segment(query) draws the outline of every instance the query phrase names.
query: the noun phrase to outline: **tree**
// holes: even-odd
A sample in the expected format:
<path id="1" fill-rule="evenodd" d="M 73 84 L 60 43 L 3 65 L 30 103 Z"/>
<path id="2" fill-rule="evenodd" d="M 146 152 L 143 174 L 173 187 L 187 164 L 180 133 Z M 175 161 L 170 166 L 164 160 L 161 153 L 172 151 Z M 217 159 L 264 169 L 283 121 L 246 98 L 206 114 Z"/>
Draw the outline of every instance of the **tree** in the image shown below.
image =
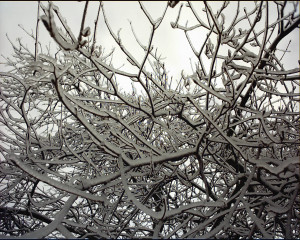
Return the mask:
<path id="1" fill-rule="evenodd" d="M 2 236 L 34 238 L 52 237 L 83 238 L 286 238 L 299 237 L 299 110 L 299 68 L 284 67 L 282 60 L 289 49 L 289 44 L 282 50 L 280 44 L 299 28 L 300 18 L 297 10 L 298 2 L 255 2 L 242 10 L 239 2 L 223 2 L 218 9 L 206 0 L 200 9 L 196 2 L 181 2 L 172 9 L 167 2 L 161 18 L 154 19 L 141 1 L 140 9 L 147 18 L 151 28 L 150 40 L 144 45 L 133 31 L 136 41 L 144 52 L 143 61 L 135 59 L 135 52 L 130 52 L 123 43 L 119 32 L 115 33 L 109 23 L 104 3 L 100 2 L 97 18 L 93 27 L 84 26 L 89 2 L 85 4 L 79 36 L 75 36 L 57 7 L 52 2 L 47 7 L 40 3 L 42 25 L 37 24 L 34 54 L 21 43 L 12 43 L 14 50 L 14 60 L 6 59 L 11 71 L 1 72 L 1 160 L 1 186 L 0 229 Z M 177 81 L 171 80 L 166 66 L 153 47 L 152 43 L 167 11 L 178 11 L 178 18 L 170 24 L 174 30 L 182 30 L 197 60 L 192 63 L 193 74 L 182 73 Z M 115 67 L 111 60 L 113 52 L 105 52 L 103 46 L 97 45 L 96 32 L 100 14 L 103 14 L 105 24 L 117 45 L 132 66 L 132 71 Z M 54 54 L 44 52 L 38 37 L 39 27 L 45 27 L 60 49 Z M 198 22 L 194 25 L 181 25 L 182 10 L 186 11 Z M 121 90 L 119 80 L 122 76 L 132 83 L 132 92 Z M 190 37 L 194 29 L 204 31 L 197 43 Z M 235 9 L 232 19 L 224 12 Z"/>

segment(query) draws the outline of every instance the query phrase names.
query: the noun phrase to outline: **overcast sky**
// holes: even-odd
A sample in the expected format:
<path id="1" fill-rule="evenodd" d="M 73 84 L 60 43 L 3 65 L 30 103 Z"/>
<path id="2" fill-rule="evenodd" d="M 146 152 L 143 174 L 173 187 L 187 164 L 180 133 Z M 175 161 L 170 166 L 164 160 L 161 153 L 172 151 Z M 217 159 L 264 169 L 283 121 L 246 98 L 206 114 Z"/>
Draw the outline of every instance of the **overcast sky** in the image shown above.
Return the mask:
<path id="1" fill-rule="evenodd" d="M 22 42 L 30 48 L 34 49 L 34 42 L 30 37 L 25 35 L 18 24 L 23 25 L 25 29 L 30 32 L 35 30 L 37 15 L 37 2 L 31 1 L 22 1 L 18 2 L 12 1 L 0 1 L 0 53 L 5 56 L 10 56 L 12 52 L 12 48 L 6 37 L 6 33 L 14 43 L 18 37 L 22 37 Z M 188 74 L 192 73 L 189 58 L 195 59 L 182 30 L 173 30 L 169 22 L 174 22 L 176 18 L 180 3 L 173 9 L 169 8 L 165 18 L 158 30 L 155 36 L 153 44 L 166 60 L 166 65 L 172 76 L 179 76 L 182 69 Z M 137 59 L 141 60 L 143 56 L 143 51 L 135 41 L 130 29 L 129 19 L 131 20 L 136 34 L 145 45 L 149 39 L 150 25 L 137 2 L 129 1 L 124 1 L 118 2 L 114 1 L 112 2 L 104 2 L 105 9 L 111 25 L 115 33 L 122 27 L 121 36 L 124 44 L 130 52 L 134 52 Z M 85 2 L 71 2 L 53 2 L 60 7 L 61 14 L 65 17 L 76 37 L 78 34 Z M 291 51 L 283 60 L 286 65 L 297 67 L 298 65 L 297 61 L 299 58 L 299 31 L 292 32 L 292 41 L 289 49 Z M 104 46 L 107 52 L 112 49 L 114 45 L 113 41 L 108 32 L 103 20 L 103 16 L 101 13 L 98 28 L 97 43 Z M 162 13 L 168 1 L 158 2 L 153 2 L 149 1 L 144 3 L 147 9 L 154 19 L 157 19 Z M 90 2 L 89 4 L 87 20 L 85 26 L 90 26 L 93 30 L 94 22 L 100 2 Z M 40 26 L 40 40 L 44 45 L 48 44 L 51 40 L 43 25 Z M 192 40 L 201 42 L 205 38 L 205 33 L 196 32 L 193 36 Z M 114 57 L 114 67 L 120 67 L 125 60 L 125 58 Z M 192 14 L 187 14 L 188 8 L 183 9 L 184 18 L 188 18 L 190 26 L 195 19 L 191 18 Z M 233 16 L 234 8 L 234 4 L 231 5 L 225 13 L 227 19 Z M 50 45 L 56 49 L 54 42 Z M 218 3 L 213 3 L 212 6 L 218 5 Z M 5 69 L 1 65 L 0 70 Z M 200 4 L 193 2 L 194 5 Z M 0 61 L 3 62 L 2 56 Z M 47 1 L 43 4 L 47 5 Z M 183 25 L 186 23 L 181 21 Z"/>
<path id="2" fill-rule="evenodd" d="M 34 43 L 30 37 L 26 36 L 18 25 L 21 24 L 30 32 L 35 30 L 37 10 L 37 2 L 0 2 L 0 36 L 1 46 L 0 50 L 2 55 L 9 56 L 12 52 L 12 48 L 6 37 L 6 32 L 13 42 L 19 37 L 30 47 L 34 48 Z M 126 2 L 104 2 L 106 12 L 112 27 L 115 32 L 122 27 L 121 36 L 123 41 L 130 51 L 134 51 L 138 60 L 142 60 L 143 50 L 139 48 L 135 41 L 130 29 L 129 19 L 131 20 L 136 33 L 142 42 L 145 43 L 149 40 L 150 26 L 138 3 L 130 1 Z M 165 19 L 155 35 L 154 42 L 154 46 L 158 48 L 163 55 L 168 58 L 172 66 L 177 65 L 182 67 L 189 67 L 188 60 L 192 53 L 188 44 L 182 31 L 177 30 L 173 31 L 170 25 L 170 21 L 175 21 L 179 9 L 170 9 L 167 13 L 166 19 Z M 53 2 L 59 6 L 61 12 L 77 37 L 78 34 L 83 10 L 85 2 Z M 101 13 L 98 28 L 98 43 L 103 44 L 106 51 L 112 50 L 114 44 L 112 39 L 109 35 Z M 155 19 L 160 16 L 167 2 L 150 2 L 145 4 L 148 10 Z M 96 16 L 98 8 L 98 2 L 89 2 L 88 17 L 85 25 L 93 27 L 93 22 Z M 42 25 L 40 31 L 40 40 L 45 44 L 51 41 L 48 34 Z M 115 58 L 116 63 L 119 62 Z"/>

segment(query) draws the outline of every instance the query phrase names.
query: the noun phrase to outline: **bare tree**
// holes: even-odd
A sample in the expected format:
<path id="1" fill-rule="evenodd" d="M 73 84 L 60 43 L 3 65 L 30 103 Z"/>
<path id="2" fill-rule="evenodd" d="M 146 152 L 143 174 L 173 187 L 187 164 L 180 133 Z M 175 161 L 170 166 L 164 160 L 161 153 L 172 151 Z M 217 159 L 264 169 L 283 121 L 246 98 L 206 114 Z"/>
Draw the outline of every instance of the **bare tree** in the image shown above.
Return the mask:
<path id="1" fill-rule="evenodd" d="M 167 2 L 161 18 L 153 19 L 142 2 L 137 3 L 151 26 L 149 40 L 145 45 L 134 35 L 144 54 L 143 61 L 136 60 L 135 53 L 128 50 L 119 34 L 112 30 L 105 9 L 105 3 L 100 2 L 95 26 L 85 27 L 85 20 L 88 9 L 88 1 L 85 5 L 79 36 L 75 36 L 57 7 L 52 2 L 47 6 L 40 4 L 42 26 L 37 23 L 34 54 L 21 43 L 12 43 L 14 50 L 14 60 L 7 58 L 7 63 L 13 70 L 0 73 L 1 79 L 1 181 L 0 230 L 3 236 L 32 238 L 55 237 L 78 238 L 299 238 L 299 105 L 299 68 L 283 67 L 282 60 L 289 48 L 280 49 L 279 44 L 290 36 L 299 26 L 298 2 L 255 2 L 248 8 L 241 9 L 239 2 L 224 2 L 218 10 L 205 0 L 200 8 L 193 2 L 181 2 L 175 7 Z M 153 47 L 152 41 L 164 18 L 167 11 L 178 11 L 178 17 L 171 25 L 173 29 L 182 30 L 196 58 L 193 75 L 182 74 L 181 78 L 171 82 L 165 64 Z M 111 61 L 112 52 L 107 53 L 97 43 L 96 32 L 101 13 L 105 24 L 119 48 L 135 70 L 129 71 L 116 68 Z M 55 55 L 43 50 L 38 37 L 38 28 L 44 26 L 60 48 Z M 183 8 L 198 21 L 196 25 L 180 25 Z M 132 82 L 132 92 L 121 91 L 118 80 L 121 76 Z M 189 35 L 195 29 L 204 31 L 202 38 L 196 44 Z M 229 9 L 235 9 L 230 22 L 224 13 Z"/>

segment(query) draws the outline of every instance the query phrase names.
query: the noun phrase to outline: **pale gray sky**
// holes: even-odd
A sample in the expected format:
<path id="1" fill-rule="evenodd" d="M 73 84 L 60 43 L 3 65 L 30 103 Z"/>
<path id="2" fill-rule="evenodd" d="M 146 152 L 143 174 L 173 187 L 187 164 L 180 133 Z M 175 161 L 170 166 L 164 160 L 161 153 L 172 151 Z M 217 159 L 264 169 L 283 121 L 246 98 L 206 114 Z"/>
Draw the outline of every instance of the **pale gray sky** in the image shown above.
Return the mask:
<path id="1" fill-rule="evenodd" d="M 0 1 L 0 53 L 5 56 L 10 56 L 12 53 L 12 48 L 5 35 L 7 34 L 14 43 L 18 37 L 22 38 L 22 42 L 30 48 L 34 49 L 34 41 L 24 34 L 18 24 L 23 25 L 25 29 L 30 32 L 35 30 L 37 14 L 37 2 L 33 1 L 22 1 L 18 2 L 12 1 Z M 165 18 L 155 35 L 153 45 L 158 48 L 158 53 L 161 53 L 163 57 L 166 57 L 166 66 L 170 70 L 170 74 L 179 77 L 182 69 L 187 73 L 192 73 L 189 58 L 195 59 L 182 30 L 173 30 L 170 25 L 176 18 L 180 3 L 173 9 L 169 8 Z M 109 2 L 104 2 L 105 10 L 110 23 L 115 33 L 122 27 L 121 36 L 124 44 L 130 52 L 134 52 L 136 58 L 140 61 L 143 57 L 143 51 L 135 41 L 130 29 L 129 19 L 131 20 L 134 28 L 137 35 L 144 44 L 149 40 L 150 25 L 137 2 L 131 1 L 123 1 L 119 2 L 115 1 Z M 59 2 L 53 2 L 59 7 L 62 14 L 65 18 L 76 36 L 79 30 L 83 9 L 86 2 L 78 2 L 63 1 Z M 291 33 L 291 39 L 290 52 L 283 60 L 286 65 L 298 67 L 299 51 L 299 30 Z M 104 24 L 102 13 L 101 15 L 98 27 L 98 43 L 104 46 L 107 51 L 111 50 L 115 45 Z M 162 13 L 167 1 L 156 2 L 153 1 L 143 2 L 153 19 L 157 19 Z M 94 22 L 98 8 L 98 2 L 90 2 L 89 4 L 87 20 L 85 25 L 90 26 L 93 30 Z M 40 26 L 40 41 L 46 45 L 51 40 L 43 25 Z M 187 8 L 183 8 L 183 17 L 180 24 L 185 25 L 184 18 L 189 19 L 189 27 L 195 20 Z M 205 37 L 206 33 L 194 31 L 192 40 L 199 45 Z M 113 62 L 116 67 L 121 66 L 125 59 L 116 55 Z M 233 17 L 234 8 L 234 4 L 225 11 L 226 19 Z M 285 49 L 288 39 L 286 39 L 281 47 Z M 192 3 L 202 8 L 201 3 L 194 2 Z M 214 7 L 219 4 L 215 2 L 210 4 Z M 51 43 L 52 48 L 56 48 L 55 44 Z M 0 71 L 4 67 L 0 65 Z M 4 62 L 1 56 L 0 61 Z M 45 6 L 48 3 L 44 2 Z"/>
<path id="2" fill-rule="evenodd" d="M 18 37 L 22 38 L 22 42 L 26 43 L 29 47 L 34 48 L 34 43 L 21 29 L 18 24 L 23 25 L 25 29 L 30 32 L 35 30 L 37 10 L 37 2 L 10 2 L 0 2 L 0 43 L 1 41 L 0 52 L 5 56 L 10 56 L 12 52 L 12 48 L 6 37 L 6 32 L 11 40 L 15 41 Z M 131 20 L 137 35 L 144 44 L 149 40 L 150 25 L 140 8 L 138 2 L 104 2 L 106 13 L 109 20 L 114 31 L 117 32 L 119 28 L 122 28 L 121 35 L 124 43 L 128 48 L 139 56 L 138 59 L 142 59 L 143 54 L 143 50 L 139 48 L 135 41 L 130 29 L 129 19 Z M 158 48 L 163 57 L 169 55 L 168 59 L 172 65 L 184 66 L 189 67 L 188 60 L 192 53 L 182 31 L 177 30 L 173 30 L 170 25 L 170 21 L 175 21 L 178 10 L 170 9 L 167 13 L 166 19 L 163 22 L 154 38 L 154 46 Z M 76 35 L 78 34 L 83 10 L 84 6 L 84 2 L 54 2 L 59 8 Z M 98 26 L 98 39 L 99 43 L 104 45 L 106 51 L 112 50 L 114 44 L 112 39 L 109 35 L 105 25 L 104 25 L 102 14 Z M 144 4 L 155 19 L 160 16 L 167 2 L 149 2 Z M 89 2 L 88 17 L 85 25 L 93 27 L 93 22 L 97 13 L 98 6 L 98 2 Z M 48 33 L 45 30 L 43 25 L 40 29 L 40 41 L 46 44 L 51 40 Z M 121 66 L 122 61 L 118 62 Z M 52 44 L 53 48 L 56 45 Z"/>

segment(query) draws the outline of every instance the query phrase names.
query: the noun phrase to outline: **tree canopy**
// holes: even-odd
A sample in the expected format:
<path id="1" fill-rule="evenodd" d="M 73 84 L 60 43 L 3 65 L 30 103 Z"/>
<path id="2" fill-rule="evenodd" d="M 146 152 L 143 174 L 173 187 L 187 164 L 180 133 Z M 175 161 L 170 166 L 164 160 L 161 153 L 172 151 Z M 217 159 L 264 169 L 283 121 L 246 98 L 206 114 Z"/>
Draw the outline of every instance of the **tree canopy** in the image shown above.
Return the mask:
<path id="1" fill-rule="evenodd" d="M 299 31 L 299 2 L 255 1 L 245 8 L 238 2 L 224 1 L 218 8 L 211 2 L 184 2 L 172 1 L 166 4 L 161 16 L 155 20 L 142 2 L 137 2 L 138 10 L 144 14 L 151 29 L 148 42 L 141 42 L 132 26 L 132 33 L 144 54 L 141 61 L 136 58 L 134 51 L 129 51 L 120 34 L 112 29 L 105 6 L 106 2 L 100 2 L 94 26 L 86 26 L 85 21 L 89 4 L 85 3 L 79 35 L 75 35 L 57 6 L 51 2 L 46 6 L 39 2 L 40 17 L 36 27 L 34 53 L 20 42 L 11 42 L 15 54 L 6 61 L 11 70 L 0 73 L 0 116 L 1 162 L 0 237 L 51 238 L 215 238 L 299 238 L 299 66 L 282 64 L 289 49 L 289 43 L 282 48 L 282 42 L 290 38 L 293 31 Z M 168 11 L 178 11 L 178 16 L 170 25 L 171 31 L 179 31 L 185 35 L 196 61 L 191 63 L 193 74 L 182 73 L 178 80 L 169 76 L 167 66 L 152 42 Z M 101 20 L 132 69 L 116 67 L 111 60 L 118 55 L 97 43 L 97 28 Z M 58 46 L 58 51 L 53 54 L 39 40 L 38 29 L 45 27 Z M 195 24 L 186 23 L 183 10 L 195 19 Z M 197 43 L 191 36 L 194 30 L 203 32 Z M 130 88 L 125 90 L 120 87 L 120 78 L 128 81 Z"/>

